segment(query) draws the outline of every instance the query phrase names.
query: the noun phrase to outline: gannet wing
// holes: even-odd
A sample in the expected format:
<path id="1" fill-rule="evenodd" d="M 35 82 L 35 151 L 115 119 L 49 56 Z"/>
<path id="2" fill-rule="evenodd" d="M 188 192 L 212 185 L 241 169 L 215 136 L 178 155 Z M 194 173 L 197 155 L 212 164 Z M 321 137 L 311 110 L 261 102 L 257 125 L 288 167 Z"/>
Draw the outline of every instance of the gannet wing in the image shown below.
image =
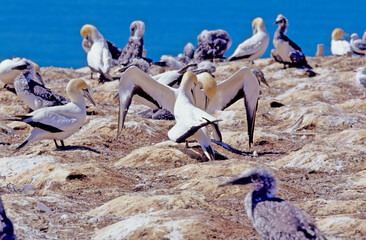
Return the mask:
<path id="1" fill-rule="evenodd" d="M 302 52 L 302 49 L 295 43 L 285 35 L 282 36 L 284 37 L 282 37 L 284 41 L 288 42 L 288 43 L 294 50 L 298 50 Z"/>
<path id="2" fill-rule="evenodd" d="M 270 239 L 276 239 L 282 237 L 286 239 L 314 239 L 325 240 L 326 238 L 316 226 L 310 217 L 294 205 L 279 198 L 274 198 L 258 203 L 254 209 L 253 219 L 256 219 L 253 223 L 255 227 L 262 237 Z"/>
<path id="3" fill-rule="evenodd" d="M 256 77 L 249 68 L 243 67 L 237 72 L 225 81 L 218 84 L 217 91 L 216 95 L 211 99 L 207 107 L 207 111 L 205 112 L 212 113 L 218 110 L 223 110 L 231 105 L 243 97 L 246 110 L 249 140 L 249 148 L 253 142 L 253 138 L 255 122 L 255 117 L 258 103 L 259 95 L 260 90 L 258 81 Z"/>
<path id="4" fill-rule="evenodd" d="M 177 90 L 170 87 L 162 84 L 156 81 L 151 77 L 136 67 L 131 65 L 122 75 L 119 84 L 119 104 L 118 127 L 118 133 L 117 137 L 119 136 L 123 127 L 126 116 L 133 97 L 136 94 L 144 98 L 149 101 L 155 105 L 159 108 L 164 108 L 173 113 L 174 111 L 174 106 L 176 98 Z"/>
<path id="5" fill-rule="evenodd" d="M 68 131 L 77 128 L 79 125 L 77 119 L 66 115 L 59 106 L 55 107 L 41 108 L 29 114 L 25 115 L 21 115 L 15 116 L 19 119 L 13 119 L 11 120 L 22 121 L 30 125 L 52 133 Z"/>
<path id="6" fill-rule="evenodd" d="M 265 47 L 263 46 L 262 45 L 262 40 L 261 42 L 259 38 L 258 40 L 258 35 L 255 35 L 250 38 L 246 40 L 237 47 L 237 48 L 232 55 L 233 56 L 230 56 L 228 60 L 235 60 L 248 58 L 258 52 L 258 49 L 261 47 Z"/>
<path id="7" fill-rule="evenodd" d="M 28 85 L 33 94 L 38 98 L 42 99 L 40 100 L 49 101 L 51 102 L 55 105 L 63 105 L 69 102 L 67 99 L 60 95 L 53 93 L 51 90 L 32 80 L 28 80 Z"/>
<path id="8" fill-rule="evenodd" d="M 210 124 L 215 124 L 218 120 L 210 121 L 206 119 L 203 118 L 204 122 L 201 122 L 197 121 L 193 124 L 186 121 L 179 121 L 168 131 L 168 135 L 170 139 L 178 143 L 184 142 L 186 139 L 193 135 L 201 128 L 206 126 Z"/>
<path id="9" fill-rule="evenodd" d="M 362 50 L 362 51 L 366 50 L 366 41 L 360 40 L 356 41 L 354 41 L 354 46 L 358 49 Z"/>
<path id="10" fill-rule="evenodd" d="M 118 59 L 120 56 L 122 52 L 122 49 L 119 48 L 114 44 L 107 40 L 106 41 L 108 48 L 109 52 L 111 53 L 112 59 L 114 59 L 118 60 Z"/>

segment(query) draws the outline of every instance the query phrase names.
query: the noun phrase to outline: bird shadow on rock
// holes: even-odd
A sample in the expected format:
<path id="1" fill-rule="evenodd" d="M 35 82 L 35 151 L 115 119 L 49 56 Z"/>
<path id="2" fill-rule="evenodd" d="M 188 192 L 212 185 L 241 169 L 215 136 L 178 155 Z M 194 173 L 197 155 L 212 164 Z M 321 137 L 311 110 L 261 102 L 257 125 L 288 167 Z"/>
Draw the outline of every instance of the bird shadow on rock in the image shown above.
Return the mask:
<path id="1" fill-rule="evenodd" d="M 82 150 L 89 151 L 99 154 L 101 154 L 101 152 L 91 148 L 83 146 L 62 146 L 64 147 L 60 147 L 56 149 L 50 151 L 69 151 Z M 43 151 L 41 151 L 37 154 L 40 155 L 41 155 L 49 151 L 47 150 Z"/>
<path id="2" fill-rule="evenodd" d="M 55 151 L 66 151 L 83 150 L 89 151 L 99 154 L 102 152 L 95 150 L 95 149 L 83 146 L 64 146 L 54 150 Z"/>
<path id="3" fill-rule="evenodd" d="M 253 156 L 253 152 L 247 152 L 239 150 L 234 148 L 228 144 L 215 140 L 212 139 L 211 141 L 216 144 L 226 149 L 231 152 L 239 155 L 248 156 Z M 257 152 L 258 156 L 260 156 L 272 154 L 283 154 L 287 153 L 282 151 L 278 152 L 269 151 L 267 152 Z"/>

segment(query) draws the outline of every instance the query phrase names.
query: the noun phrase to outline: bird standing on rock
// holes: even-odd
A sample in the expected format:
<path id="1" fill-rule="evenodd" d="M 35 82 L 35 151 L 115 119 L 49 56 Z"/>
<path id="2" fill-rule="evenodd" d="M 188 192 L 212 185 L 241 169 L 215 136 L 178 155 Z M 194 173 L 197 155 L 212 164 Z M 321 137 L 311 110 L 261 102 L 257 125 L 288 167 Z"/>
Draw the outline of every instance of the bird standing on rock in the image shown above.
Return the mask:
<path id="1" fill-rule="evenodd" d="M 324 235 L 316 226 L 309 216 L 303 212 L 296 206 L 280 198 L 275 197 L 277 190 L 275 177 L 270 171 L 264 168 L 250 168 L 245 171 L 237 178 L 219 186 L 236 185 L 242 185 L 251 184 L 255 188 L 247 194 L 244 201 L 246 212 L 254 227 L 263 240 L 268 240 L 310 240 L 324 240 L 326 239 Z"/>
<path id="2" fill-rule="evenodd" d="M 316 73 L 311 70 L 312 67 L 308 64 L 305 55 L 299 46 L 291 40 L 285 35 L 287 31 L 288 24 L 288 20 L 281 14 L 279 14 L 276 19 L 275 24 L 279 25 L 274 35 L 273 44 L 275 48 L 271 52 L 272 57 L 278 62 L 284 64 L 284 66 L 288 65 L 289 67 L 306 68 L 310 78 L 311 77 L 316 76 Z"/>
<path id="3" fill-rule="evenodd" d="M 31 142 L 46 139 L 54 140 L 56 147 L 59 148 L 56 140 L 60 140 L 63 147 L 65 146 L 63 140 L 67 138 L 79 130 L 86 118 L 86 106 L 84 96 L 89 99 L 94 106 L 95 104 L 88 90 L 88 86 L 84 80 L 78 78 L 70 80 L 67 85 L 66 90 L 67 94 L 71 101 L 71 102 L 65 105 L 42 108 L 36 110 L 26 115 L 18 115 L 13 119 L 8 119 L 6 120 L 21 121 L 33 126 L 33 129 L 28 137 L 21 145 L 15 149 L 18 150 Z"/>
<path id="4" fill-rule="evenodd" d="M 113 81 L 113 77 L 109 74 L 112 64 L 112 56 L 109 50 L 108 45 L 106 41 L 102 35 L 95 26 L 89 24 L 85 24 L 81 29 L 80 33 L 83 38 L 87 40 L 91 44 L 90 49 L 87 53 L 87 59 L 88 65 L 92 72 L 96 72 L 100 74 L 99 81 L 101 83 L 108 81 Z"/>
<path id="5" fill-rule="evenodd" d="M 262 18 L 258 17 L 253 20 L 252 22 L 253 36 L 241 43 L 234 52 L 228 59 L 228 61 L 232 61 L 236 60 L 245 59 L 243 60 L 253 61 L 260 58 L 265 52 L 268 46 L 269 42 L 269 35 L 267 31 Z"/>

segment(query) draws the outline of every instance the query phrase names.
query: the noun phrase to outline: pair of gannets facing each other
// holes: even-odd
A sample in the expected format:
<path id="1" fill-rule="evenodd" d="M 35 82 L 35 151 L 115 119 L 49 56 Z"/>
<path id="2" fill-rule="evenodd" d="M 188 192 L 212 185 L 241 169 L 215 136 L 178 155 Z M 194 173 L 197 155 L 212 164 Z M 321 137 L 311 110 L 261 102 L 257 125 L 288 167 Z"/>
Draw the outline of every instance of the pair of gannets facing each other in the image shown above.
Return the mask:
<path id="1" fill-rule="evenodd" d="M 0 199 L 0 240 L 16 240 L 16 236 L 14 235 L 14 231 L 12 223 L 10 220 L 6 215 L 5 211 L 1 198 Z"/>
<path id="2" fill-rule="evenodd" d="M 232 55 L 228 59 L 228 61 L 231 61 L 243 59 L 250 61 L 253 61 L 260 58 L 265 52 L 268 46 L 269 42 L 269 34 L 265 26 L 263 19 L 257 16 L 252 22 L 253 35 L 242 43 L 238 45 L 238 46 Z"/>
<path id="3" fill-rule="evenodd" d="M 353 51 L 357 54 L 361 55 L 366 55 L 366 39 L 359 39 L 359 37 L 357 33 L 352 33 L 350 37 L 350 44 Z"/>
<path id="4" fill-rule="evenodd" d="M 63 147 L 64 145 L 63 140 L 79 130 L 86 118 L 86 104 L 84 99 L 84 95 L 93 105 L 96 105 L 90 94 L 86 82 L 79 78 L 69 80 L 66 89 L 67 94 L 70 99 L 69 103 L 65 105 L 41 108 L 26 115 L 18 115 L 13 119 L 9 119 L 7 120 L 21 121 L 31 125 L 33 129 L 25 141 L 15 149 L 17 150 L 34 141 L 47 139 L 54 140 L 57 149 L 58 147 L 56 140 L 60 140 Z"/>
<path id="5" fill-rule="evenodd" d="M 13 68 L 15 72 L 18 70 L 22 72 L 14 79 L 14 87 L 17 95 L 30 109 L 34 110 L 45 107 L 49 107 L 53 106 L 64 105 L 69 102 L 67 99 L 60 95 L 54 93 L 49 89 L 35 81 L 35 77 L 38 73 L 38 65 L 31 61 L 23 58 L 23 61 L 17 61 L 16 66 Z"/>
<path id="6" fill-rule="evenodd" d="M 90 49 L 87 53 L 87 62 L 92 72 L 96 72 L 100 74 L 99 82 L 113 81 L 113 77 L 109 74 L 112 64 L 112 56 L 109 50 L 108 45 L 106 41 L 102 35 L 95 26 L 89 24 L 85 24 L 81 29 L 80 33 L 82 37 L 92 44 L 91 45 Z"/>
<path id="7" fill-rule="evenodd" d="M 301 240 L 311 239 L 316 240 L 325 240 L 326 238 L 322 232 L 318 229 L 310 217 L 296 206 L 280 198 L 275 197 L 277 190 L 275 177 L 268 169 L 262 168 L 250 168 L 245 171 L 237 178 L 219 186 L 236 185 L 241 185 L 252 184 L 255 190 L 250 191 L 246 196 L 244 202 L 246 212 L 254 227 L 263 240 L 275 239 L 286 239 L 290 240 L 294 239 Z"/>
<path id="8" fill-rule="evenodd" d="M 16 69 L 26 61 L 30 63 L 32 63 L 36 70 L 35 76 L 36 75 L 39 82 L 44 86 L 44 82 L 42 77 L 40 73 L 40 69 L 38 65 L 35 63 L 29 60 L 22 58 L 15 58 L 11 59 L 7 59 L 3 60 L 0 64 L 0 80 L 5 83 L 4 88 L 14 93 L 16 93 L 14 87 L 14 79 L 20 74 L 22 70 L 25 70 L 26 66 L 23 65 L 23 69 Z"/>
<path id="9" fill-rule="evenodd" d="M 273 44 L 275 48 L 271 52 L 271 54 L 275 60 L 280 63 L 284 64 L 284 66 L 288 65 L 291 67 L 306 68 L 308 73 L 311 78 L 317 74 L 310 69 L 312 68 L 307 62 L 306 57 L 299 46 L 291 40 L 285 35 L 287 31 L 288 24 L 288 20 L 281 14 L 279 14 L 276 19 L 274 24 L 278 24 L 278 27 L 274 35 Z"/>
<path id="10" fill-rule="evenodd" d="M 332 55 L 345 55 L 349 52 L 352 52 L 350 44 L 347 40 L 344 39 L 344 36 L 349 36 L 340 28 L 335 28 L 332 33 L 331 48 Z"/>
<path id="11" fill-rule="evenodd" d="M 193 92 L 188 94 L 191 99 L 189 104 L 189 108 L 199 108 L 210 114 L 218 110 L 223 110 L 242 98 L 244 98 L 248 123 L 249 147 L 253 141 L 253 137 L 255 118 L 257 108 L 259 92 L 259 84 L 255 75 L 247 68 L 241 68 L 240 70 L 223 82 L 218 85 L 214 94 L 208 93 L 209 101 L 206 97 L 206 93 L 198 87 L 193 86 L 188 90 Z M 130 67 L 121 77 L 119 85 L 119 94 L 120 104 L 118 136 L 120 135 L 124 124 L 125 118 L 134 95 L 138 95 L 144 98 L 159 108 L 163 108 L 173 113 L 176 118 L 178 113 L 183 115 L 181 119 L 186 119 L 189 115 L 185 116 L 184 108 L 176 101 L 178 96 L 187 86 L 187 84 L 183 84 L 183 79 L 186 74 L 195 78 L 194 74 L 190 72 L 185 73 L 180 86 L 177 90 L 156 81 L 151 77 L 134 67 Z M 199 129 L 195 136 L 207 156 L 207 146 L 211 147 L 209 135 L 202 131 L 207 131 L 206 128 Z M 201 113 L 206 116 L 202 111 L 194 110 Z M 187 129 L 182 128 L 181 131 L 187 131 Z M 211 118 L 204 117 L 211 121 Z M 170 139 L 176 139 L 176 136 Z M 219 132 L 217 128 L 215 132 Z M 209 159 L 213 159 L 212 155 Z M 218 133 L 215 137 L 218 138 Z"/>
<path id="12" fill-rule="evenodd" d="M 132 66 L 124 72 L 120 79 L 119 88 L 119 97 L 120 101 L 118 121 L 118 130 L 117 137 L 120 136 L 124 123 L 125 118 L 133 97 L 136 94 L 146 99 L 154 104 L 159 108 L 164 108 L 173 113 L 175 117 L 176 123 L 173 128 L 169 130 L 168 135 L 170 139 L 178 143 L 184 142 L 187 138 L 191 137 L 195 138 L 200 145 L 209 160 L 214 160 L 214 152 L 211 145 L 211 141 L 206 128 L 204 127 L 210 124 L 214 126 L 215 134 L 218 138 L 217 140 L 221 142 L 221 134 L 217 124 L 218 120 L 204 111 L 194 106 L 192 102 L 192 93 L 194 85 L 197 81 L 197 77 L 194 73 L 189 71 L 184 74 L 180 85 L 178 89 L 173 88 L 163 84 L 159 83 L 136 67 Z"/>

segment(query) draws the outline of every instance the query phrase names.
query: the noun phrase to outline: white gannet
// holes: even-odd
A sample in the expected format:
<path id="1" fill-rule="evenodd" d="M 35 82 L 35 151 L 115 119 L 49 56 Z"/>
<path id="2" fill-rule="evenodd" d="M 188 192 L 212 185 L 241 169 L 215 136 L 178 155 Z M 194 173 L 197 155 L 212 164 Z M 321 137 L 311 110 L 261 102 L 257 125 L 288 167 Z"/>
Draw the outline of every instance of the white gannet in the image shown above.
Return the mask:
<path id="1" fill-rule="evenodd" d="M 332 55 L 346 55 L 348 51 L 349 52 L 352 52 L 350 44 L 347 40 L 344 39 L 344 36 L 349 36 L 340 28 L 335 28 L 332 33 L 331 38 L 332 38 L 331 43 L 331 49 Z"/>
<path id="2" fill-rule="evenodd" d="M 265 52 L 268 46 L 269 42 L 269 34 L 265 26 L 263 19 L 257 16 L 252 22 L 253 35 L 238 46 L 232 55 L 228 59 L 228 61 L 232 61 L 236 60 L 243 59 L 250 61 L 253 61 L 260 58 Z"/>
<path id="3" fill-rule="evenodd" d="M 317 227 L 309 216 L 296 206 L 280 198 L 275 197 L 277 190 L 275 177 L 269 170 L 262 168 L 250 168 L 243 172 L 239 177 L 219 186 L 234 185 L 239 185 L 252 184 L 255 190 L 250 191 L 246 196 L 244 202 L 246 212 L 254 227 L 262 239 L 291 239 L 304 240 L 308 239 L 319 240 L 325 240 L 326 238 L 322 232 Z"/>
<path id="4" fill-rule="evenodd" d="M 90 49 L 87 53 L 87 58 L 88 66 L 90 67 L 91 71 L 96 72 L 100 74 L 99 82 L 113 81 L 113 77 L 109 74 L 112 64 L 112 56 L 108 48 L 108 44 L 102 35 L 95 26 L 89 24 L 85 24 L 81 29 L 80 33 L 82 37 L 91 43 Z"/>
<path id="5" fill-rule="evenodd" d="M 307 62 L 306 57 L 299 46 L 292 41 L 285 35 L 287 31 L 288 24 L 288 20 L 281 14 L 279 14 L 276 19 L 276 22 L 273 24 L 278 24 L 278 27 L 274 35 L 273 44 L 276 51 L 272 50 L 271 53 L 275 60 L 285 65 L 285 67 L 287 63 L 290 67 L 307 68 L 307 72 L 311 78 L 317 74 L 310 69 L 312 68 Z"/>
<path id="6" fill-rule="evenodd" d="M 206 60 L 211 60 L 215 58 L 219 58 L 221 59 L 225 58 L 224 55 L 228 48 L 231 46 L 232 42 L 231 38 L 227 32 L 221 29 L 216 30 L 211 30 L 213 31 L 204 30 L 199 34 L 197 38 L 198 42 L 194 55 L 194 59 L 199 61 Z"/>
<path id="7" fill-rule="evenodd" d="M 28 61 L 28 62 L 33 64 L 36 70 L 36 74 L 37 78 L 42 85 L 44 86 L 44 82 L 42 77 L 40 74 L 40 70 L 39 66 L 35 63 L 27 59 L 23 58 L 15 58 L 11 59 L 7 59 L 3 60 L 0 64 L 0 80 L 5 83 L 4 88 L 16 94 L 15 92 L 14 85 L 14 80 L 20 73 L 21 75 L 21 71 L 26 69 L 28 67 L 27 66 L 24 61 Z M 23 69 L 19 69 L 19 66 L 23 66 Z"/>
<path id="8" fill-rule="evenodd" d="M 366 69 L 364 67 L 360 67 L 355 71 L 357 72 L 356 75 L 356 81 L 364 88 L 366 88 Z M 366 99 L 365 95 L 366 97 L 366 93 L 366 91 L 363 98 L 361 99 L 364 100 Z"/>
<path id="9" fill-rule="evenodd" d="M 84 96 L 95 105 L 95 104 L 88 90 L 88 86 L 84 80 L 77 78 L 69 81 L 66 88 L 67 94 L 71 102 L 65 105 L 41 108 L 26 115 L 19 115 L 12 119 L 6 119 L 8 120 L 21 121 L 31 125 L 33 129 L 25 141 L 15 149 L 17 150 L 23 147 L 27 144 L 34 141 L 46 139 L 50 139 L 54 140 L 56 147 L 59 148 L 57 144 L 56 140 L 60 140 L 63 147 L 64 145 L 63 140 L 79 130 L 86 118 L 86 104 L 84 98 Z"/>
<path id="10" fill-rule="evenodd" d="M 6 215 L 5 211 L 1 198 L 0 199 L 0 239 L 3 240 L 16 240 L 16 236 L 14 235 L 14 231 L 12 222 L 10 220 Z"/>
<path id="11" fill-rule="evenodd" d="M 36 69 L 39 66 L 29 60 L 16 62 L 20 64 L 12 69 L 20 69 L 22 73 L 17 76 L 14 80 L 14 87 L 17 95 L 30 109 L 34 110 L 45 107 L 64 105 L 70 102 L 64 97 L 54 93 L 48 88 L 47 88 L 35 81 Z"/>
<path id="12" fill-rule="evenodd" d="M 120 65 L 125 66 L 129 66 L 130 63 L 136 58 L 143 58 L 144 43 L 143 38 L 145 31 L 145 25 L 143 21 L 133 21 L 130 26 L 130 36 L 126 45 L 122 51 L 118 61 Z M 145 60 L 150 61 L 150 59 L 145 59 L 144 57 Z"/>
<path id="13" fill-rule="evenodd" d="M 350 37 L 350 44 L 353 51 L 357 54 L 361 55 L 366 55 L 366 40 L 360 39 L 357 33 L 352 33 Z"/>
<path id="14" fill-rule="evenodd" d="M 154 104 L 159 108 L 164 108 L 173 113 L 176 120 L 176 124 L 173 128 L 169 130 L 168 135 L 170 139 L 179 143 L 184 141 L 191 136 L 197 140 L 209 160 L 214 160 L 214 152 L 211 145 L 211 140 L 207 132 L 205 126 L 212 124 L 216 132 L 216 136 L 221 139 L 221 134 L 216 123 L 218 120 L 199 108 L 196 108 L 192 103 L 192 90 L 197 79 L 196 75 L 192 72 L 186 72 L 178 89 L 172 88 L 158 82 L 137 68 L 132 66 L 122 74 L 119 85 L 119 96 L 120 102 L 118 120 L 118 136 L 120 135 L 124 124 L 125 118 L 134 95 L 138 95 L 146 99 Z"/>
<path id="15" fill-rule="evenodd" d="M 255 119 L 259 96 L 259 81 L 250 69 L 243 67 L 227 79 L 218 84 L 209 73 L 203 73 L 198 75 L 198 83 L 194 91 L 195 101 L 195 105 L 210 114 L 215 112 L 217 110 L 223 110 L 225 109 L 237 101 L 243 98 L 246 112 L 249 140 L 249 149 L 253 141 L 255 123 Z"/>

